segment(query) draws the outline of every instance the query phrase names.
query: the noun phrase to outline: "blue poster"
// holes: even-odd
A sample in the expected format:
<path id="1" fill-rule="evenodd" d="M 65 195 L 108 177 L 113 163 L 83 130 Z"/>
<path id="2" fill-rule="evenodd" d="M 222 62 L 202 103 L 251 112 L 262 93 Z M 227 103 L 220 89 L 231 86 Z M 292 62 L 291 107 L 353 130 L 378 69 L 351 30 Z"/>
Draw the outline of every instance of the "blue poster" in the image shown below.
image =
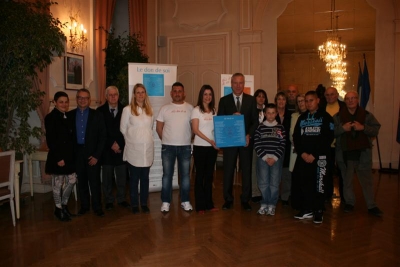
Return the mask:
<path id="1" fill-rule="evenodd" d="M 164 91 L 164 75 L 162 74 L 143 74 L 143 83 L 147 90 L 148 97 L 149 96 L 157 96 L 161 97 L 165 96 Z"/>
<path id="2" fill-rule="evenodd" d="M 226 147 L 238 147 L 245 146 L 246 144 L 244 117 L 243 115 L 230 115 L 226 116 L 213 116 L 214 128 L 214 136 L 217 147 L 221 148 Z"/>

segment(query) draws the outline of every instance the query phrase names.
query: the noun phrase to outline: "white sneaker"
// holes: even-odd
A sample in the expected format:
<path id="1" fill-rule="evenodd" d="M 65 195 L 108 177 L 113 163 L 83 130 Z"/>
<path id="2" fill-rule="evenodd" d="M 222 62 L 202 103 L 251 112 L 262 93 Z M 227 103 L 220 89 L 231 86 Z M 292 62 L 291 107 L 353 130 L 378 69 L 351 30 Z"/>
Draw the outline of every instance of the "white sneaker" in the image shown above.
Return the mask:
<path id="1" fill-rule="evenodd" d="M 266 213 L 266 208 L 264 207 L 260 207 L 260 208 L 257 212 L 258 215 L 265 215 Z"/>
<path id="2" fill-rule="evenodd" d="M 184 209 L 186 211 L 192 211 L 193 209 L 193 208 L 189 201 L 185 202 L 182 202 L 181 205 L 182 209 Z"/>
<path id="3" fill-rule="evenodd" d="M 163 202 L 161 208 L 161 212 L 166 213 L 168 213 L 170 208 L 170 203 L 166 202 Z"/>
<path id="4" fill-rule="evenodd" d="M 269 207 L 268 212 L 268 214 L 274 216 L 275 214 L 275 207 Z"/>

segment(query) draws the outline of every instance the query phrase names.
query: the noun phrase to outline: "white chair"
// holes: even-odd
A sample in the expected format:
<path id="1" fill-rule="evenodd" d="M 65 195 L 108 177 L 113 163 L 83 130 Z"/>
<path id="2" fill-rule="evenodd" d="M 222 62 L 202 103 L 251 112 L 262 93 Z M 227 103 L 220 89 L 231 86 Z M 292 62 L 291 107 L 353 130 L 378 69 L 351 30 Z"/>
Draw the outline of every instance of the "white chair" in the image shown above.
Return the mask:
<path id="1" fill-rule="evenodd" d="M 14 227 L 16 224 L 15 216 L 14 195 L 14 175 L 15 155 L 15 151 L 8 151 L 4 152 L 0 152 L 0 201 L 7 199 L 9 199 L 12 217 Z"/>

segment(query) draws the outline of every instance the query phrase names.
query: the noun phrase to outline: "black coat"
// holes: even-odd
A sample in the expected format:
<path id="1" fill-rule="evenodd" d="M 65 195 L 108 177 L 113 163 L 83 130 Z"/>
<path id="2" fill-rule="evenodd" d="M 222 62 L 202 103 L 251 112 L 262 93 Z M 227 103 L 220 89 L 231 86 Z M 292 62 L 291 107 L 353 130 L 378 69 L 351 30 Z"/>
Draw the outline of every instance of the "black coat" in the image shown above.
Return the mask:
<path id="1" fill-rule="evenodd" d="M 118 103 L 118 111 L 115 117 L 111 114 L 108 103 L 108 102 L 96 109 L 103 114 L 103 118 L 104 118 L 107 136 L 104 149 L 102 155 L 101 161 L 101 165 L 112 165 L 117 166 L 123 164 L 123 152 L 125 145 L 125 141 L 123 136 L 120 130 L 120 122 L 123 109 L 124 108 L 121 103 Z M 122 152 L 120 153 L 115 153 L 111 148 L 114 142 L 117 142 Z"/>
<path id="2" fill-rule="evenodd" d="M 285 151 L 283 163 L 283 168 L 287 168 L 289 166 L 290 158 L 291 146 L 290 137 L 291 119 L 292 112 L 287 109 L 286 108 L 284 115 L 283 123 L 281 122 L 279 114 L 276 116 L 276 120 L 279 124 L 283 125 L 285 129 L 286 135 Z"/>
<path id="3" fill-rule="evenodd" d="M 89 111 L 87 123 L 85 137 L 85 143 L 83 152 L 84 154 L 83 156 L 88 159 L 91 156 L 99 160 L 101 159 L 103 149 L 105 144 L 106 138 L 106 132 L 104 120 L 101 112 L 99 112 L 93 109 L 89 108 Z M 72 121 L 72 125 L 74 141 L 74 145 L 78 146 L 77 140 L 76 129 L 76 118 L 77 108 L 68 112 L 67 116 L 70 116 Z"/>
<path id="4" fill-rule="evenodd" d="M 49 150 L 47 158 L 45 170 L 47 174 L 70 174 L 75 172 L 74 145 L 74 139 L 72 127 L 72 118 L 67 114 L 64 118 L 64 113 L 60 112 L 58 109 L 54 108 L 45 118 L 46 140 Z M 60 160 L 64 160 L 65 166 L 61 167 L 57 164 Z"/>

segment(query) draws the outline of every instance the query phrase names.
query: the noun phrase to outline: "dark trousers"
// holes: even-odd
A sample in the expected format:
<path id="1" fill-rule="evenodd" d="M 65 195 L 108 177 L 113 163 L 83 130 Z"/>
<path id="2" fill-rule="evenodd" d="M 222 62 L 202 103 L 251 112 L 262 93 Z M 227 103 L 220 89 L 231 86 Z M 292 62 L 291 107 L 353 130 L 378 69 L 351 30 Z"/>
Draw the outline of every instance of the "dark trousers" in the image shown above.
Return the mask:
<path id="1" fill-rule="evenodd" d="M 332 198 L 334 191 L 334 177 L 335 173 L 337 174 L 339 183 L 339 193 L 342 200 L 344 200 L 343 187 L 343 181 L 341 172 L 338 167 L 335 160 L 335 149 L 333 146 L 330 150 L 330 158 L 333 159 L 328 162 L 329 166 L 328 171 L 326 178 L 325 191 L 325 197 L 328 201 Z"/>
<path id="2" fill-rule="evenodd" d="M 93 211 L 97 211 L 102 209 L 101 202 L 101 192 L 100 169 L 100 164 L 98 163 L 92 167 L 88 163 L 89 159 L 85 157 L 84 148 L 83 146 L 78 148 L 77 155 L 76 164 L 76 172 L 78 180 L 78 186 L 79 194 L 81 205 L 81 209 L 90 210 L 90 203 L 91 201 Z"/>
<path id="3" fill-rule="evenodd" d="M 115 179 L 116 189 L 116 197 L 118 204 L 126 200 L 126 191 L 127 171 L 127 167 L 125 163 L 119 166 L 107 165 L 102 165 L 102 179 L 103 191 L 104 199 L 106 203 L 114 203 L 113 186 L 113 182 Z"/>
<path id="4" fill-rule="evenodd" d="M 128 163 L 129 175 L 130 198 L 132 207 L 138 207 L 139 205 L 139 194 L 138 190 L 139 182 L 140 180 L 140 205 L 143 206 L 147 206 L 149 191 L 149 177 L 150 167 L 137 167 L 132 165 Z"/>
<path id="5" fill-rule="evenodd" d="M 248 202 L 251 198 L 252 189 L 251 182 L 251 175 L 252 157 L 253 145 L 249 143 L 249 146 L 245 147 L 231 147 L 223 149 L 223 172 L 224 170 L 223 179 L 223 195 L 225 201 L 233 201 L 233 181 L 235 168 L 238 154 L 239 155 L 240 165 L 242 172 L 242 189 L 241 202 Z"/>
<path id="6" fill-rule="evenodd" d="M 196 171 L 195 184 L 195 207 L 197 211 L 204 210 L 209 210 L 215 207 L 212 198 L 212 186 L 215 164 L 217 156 L 217 150 L 210 146 L 194 146 L 193 149 L 194 162 Z"/>
<path id="7" fill-rule="evenodd" d="M 324 210 L 324 203 L 325 199 L 324 194 L 324 185 L 327 168 L 327 163 L 325 159 L 325 166 L 321 167 L 323 165 L 318 166 L 318 158 L 312 163 L 307 163 L 299 156 L 296 161 L 296 164 L 294 170 L 294 175 L 295 179 L 298 179 L 298 184 L 296 183 L 300 190 L 297 198 L 300 202 L 298 208 L 309 211 L 318 210 Z"/>

